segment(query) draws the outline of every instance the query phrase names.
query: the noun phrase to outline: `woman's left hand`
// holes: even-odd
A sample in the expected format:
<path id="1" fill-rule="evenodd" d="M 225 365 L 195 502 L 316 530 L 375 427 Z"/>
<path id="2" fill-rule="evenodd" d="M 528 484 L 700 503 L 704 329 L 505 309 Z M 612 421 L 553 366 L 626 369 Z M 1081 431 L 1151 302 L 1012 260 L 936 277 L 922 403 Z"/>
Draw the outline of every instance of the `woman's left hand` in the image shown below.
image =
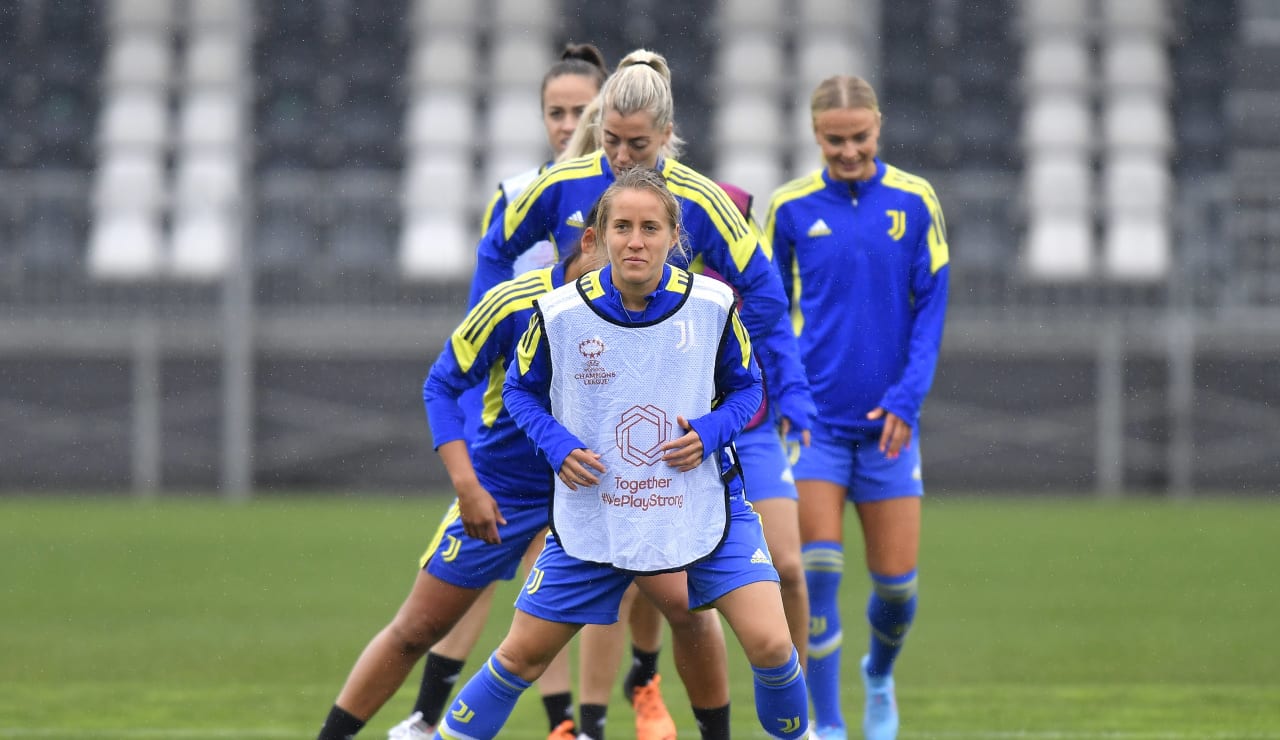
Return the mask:
<path id="1" fill-rule="evenodd" d="M 704 450 L 701 438 L 684 417 L 678 416 L 677 421 L 680 428 L 686 432 L 681 436 L 665 443 L 659 448 L 665 452 L 662 459 L 680 472 L 689 472 L 700 465 L 704 457 Z"/>

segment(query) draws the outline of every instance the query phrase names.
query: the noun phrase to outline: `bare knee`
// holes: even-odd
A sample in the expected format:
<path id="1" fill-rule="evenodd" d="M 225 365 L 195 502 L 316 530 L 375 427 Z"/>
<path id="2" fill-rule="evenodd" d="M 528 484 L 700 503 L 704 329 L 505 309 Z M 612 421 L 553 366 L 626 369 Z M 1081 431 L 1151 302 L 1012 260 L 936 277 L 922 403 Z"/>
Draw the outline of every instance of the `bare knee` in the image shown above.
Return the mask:
<path id="1" fill-rule="evenodd" d="M 788 633 L 784 632 L 780 634 L 771 634 L 756 636 L 749 644 L 743 643 L 744 651 L 749 662 L 754 666 L 760 668 L 774 668 L 782 665 L 790 660 L 792 653 L 795 648 Z"/>

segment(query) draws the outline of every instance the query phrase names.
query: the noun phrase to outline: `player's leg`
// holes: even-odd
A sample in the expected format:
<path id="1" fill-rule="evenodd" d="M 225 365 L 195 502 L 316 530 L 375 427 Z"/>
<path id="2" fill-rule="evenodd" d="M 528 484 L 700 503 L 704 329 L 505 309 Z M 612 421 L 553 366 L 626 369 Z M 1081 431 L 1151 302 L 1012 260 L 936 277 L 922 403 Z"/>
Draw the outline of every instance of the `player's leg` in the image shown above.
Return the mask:
<path id="1" fill-rule="evenodd" d="M 798 504 L 796 500 L 783 497 L 754 500 L 752 505 L 760 516 L 772 560 L 779 575 L 781 594 L 789 632 L 798 652 L 802 667 L 806 666 L 809 637 L 809 597 L 805 572 L 802 559 L 798 515 Z"/>
<path id="2" fill-rule="evenodd" d="M 617 621 L 619 603 L 632 578 L 608 566 L 580 561 L 568 557 L 554 540 L 548 540 L 517 599 L 515 617 L 508 635 L 486 663 L 459 692 L 437 731 L 439 737 L 492 738 L 499 732 L 523 691 L 538 678 L 582 624 L 610 624 Z"/>
<path id="3" fill-rule="evenodd" d="M 609 699 L 621 665 L 627 639 L 625 625 L 620 621 L 606 625 L 592 624 L 586 625 L 579 634 L 579 675 L 580 696 L 579 719 L 580 737 L 590 740 L 600 740 L 604 739 Z M 633 584 L 624 594 L 620 606 L 620 614 L 628 614 L 635 599 L 636 590 Z"/>
<path id="4" fill-rule="evenodd" d="M 460 587 L 444 581 L 422 569 L 418 574 L 410 593 L 391 622 L 368 643 L 353 667 L 318 736 L 318 740 L 342 740 L 355 734 L 398 689 L 427 649 L 446 633 L 478 596 L 480 589 Z"/>
<path id="5" fill-rule="evenodd" d="M 754 694 L 757 717 L 771 737 L 800 738 L 808 732 L 808 698 L 804 674 L 799 664 L 798 653 L 790 638 L 778 583 L 778 575 L 771 563 L 758 515 L 743 502 L 735 507 L 732 523 L 726 539 L 711 557 L 694 565 L 688 570 L 690 605 L 696 609 L 713 603 L 738 637 L 754 674 Z"/>
<path id="6" fill-rule="evenodd" d="M 623 692 L 628 702 L 632 701 L 635 687 L 647 685 L 657 674 L 659 656 L 661 648 L 664 620 L 661 613 L 648 598 L 638 598 L 633 600 L 631 608 L 622 612 L 628 615 L 628 624 L 631 635 L 631 663 L 623 684 Z"/>
<path id="7" fill-rule="evenodd" d="M 546 668 L 537 682 L 537 686 L 549 724 L 549 740 L 571 740 L 577 737 L 571 686 L 571 670 L 568 650 L 562 650 Z M 522 569 L 526 575 L 531 571 L 543 548 L 547 533 L 544 528 L 531 542 L 522 560 Z"/>
<path id="8" fill-rule="evenodd" d="M 841 705 L 841 670 L 843 631 L 839 598 L 844 568 L 843 516 L 853 465 L 853 450 L 851 445 L 832 439 L 815 428 L 811 445 L 800 449 L 793 466 L 798 494 L 798 514 L 803 566 L 809 598 L 809 631 L 806 675 L 814 712 L 816 731 L 824 738 L 842 738 L 845 726 Z"/>
<path id="9" fill-rule="evenodd" d="M 492 583 L 481 591 L 479 596 L 463 616 L 443 638 L 431 647 L 427 654 L 417 697 L 410 717 L 393 728 L 389 735 L 390 740 L 411 740 L 432 734 L 459 678 L 466 660 L 478 641 L 487 621 L 497 584 Z"/>
<path id="10" fill-rule="evenodd" d="M 920 447 L 917 443 L 906 449 L 895 459 L 886 458 L 870 440 L 859 446 L 857 473 L 853 495 L 863 534 L 866 563 L 872 584 L 866 611 L 870 629 L 869 650 L 860 663 L 865 690 L 864 735 L 871 740 L 893 740 L 897 735 L 899 720 L 894 692 L 893 667 L 915 616 L 917 601 L 917 563 L 920 535 L 923 486 L 920 473 Z"/>
<path id="11" fill-rule="evenodd" d="M 725 642 L 719 616 L 713 609 L 691 611 L 687 579 L 685 573 L 669 573 L 637 578 L 636 583 L 643 597 L 653 602 L 671 626 L 672 636 L 672 656 L 704 738 L 727 738 L 729 711 L 729 688 Z M 640 717 L 670 716 L 664 708 L 648 707 L 648 702 L 661 701 L 659 677 L 655 676 L 647 688 L 637 690 L 637 731 L 641 730 Z M 645 726 L 646 737 L 674 737 L 674 723 L 663 725 L 656 722 Z M 639 706 L 643 697 L 646 706 Z"/>

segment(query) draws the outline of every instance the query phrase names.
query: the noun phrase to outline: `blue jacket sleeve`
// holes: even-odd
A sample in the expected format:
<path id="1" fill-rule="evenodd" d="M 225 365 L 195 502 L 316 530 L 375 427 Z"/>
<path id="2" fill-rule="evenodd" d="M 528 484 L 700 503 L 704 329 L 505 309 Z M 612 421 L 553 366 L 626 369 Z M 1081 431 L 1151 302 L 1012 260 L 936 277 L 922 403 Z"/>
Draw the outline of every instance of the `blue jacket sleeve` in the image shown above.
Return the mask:
<path id="1" fill-rule="evenodd" d="M 758 340 L 752 338 L 765 377 L 765 390 L 775 417 L 784 417 L 790 420 L 792 428 L 798 430 L 811 428 L 816 409 L 789 316 L 784 314 L 775 322 L 773 330 Z"/>
<path id="2" fill-rule="evenodd" d="M 782 284 L 772 263 L 765 244 L 761 241 L 759 228 L 745 218 L 735 208 L 723 216 L 729 223 L 731 244 L 709 218 L 690 221 L 690 242 L 698 246 L 704 263 L 722 276 L 736 291 L 741 298 L 741 320 L 753 337 L 763 337 L 772 329 L 778 317 L 785 313 L 786 299 Z"/>
<path id="3" fill-rule="evenodd" d="M 432 366 L 423 384 L 423 400 L 433 439 L 434 448 L 451 441 L 465 438 L 464 428 L 465 414 L 458 400 L 465 391 L 485 381 L 494 365 L 502 362 L 514 332 L 513 321 L 509 318 L 499 322 L 478 346 L 469 342 L 463 329 L 474 317 L 472 311 L 450 337 L 440 355 Z M 472 358 L 464 368 L 459 360 L 459 355 Z"/>
<path id="4" fill-rule="evenodd" d="M 728 445 L 738 435 L 760 406 L 763 391 L 760 370 L 752 355 L 751 340 L 735 310 L 731 313 L 729 324 L 718 349 L 716 369 L 716 391 L 721 401 L 710 413 L 688 421 L 703 443 L 704 458 Z"/>
<path id="5" fill-rule="evenodd" d="M 515 360 L 508 369 L 503 392 L 504 404 L 515 422 L 528 436 L 538 451 L 557 473 L 566 458 L 574 449 L 587 448 L 586 444 L 571 433 L 551 414 L 550 406 L 551 364 L 549 350 L 540 315 L 535 313 L 529 323 L 528 328 L 521 339 Z"/>
<path id="6" fill-rule="evenodd" d="M 477 245 L 476 264 L 468 299 L 468 307 L 474 307 L 488 290 L 499 283 L 512 277 L 513 267 L 519 255 L 552 233 L 555 221 L 554 204 L 557 194 L 556 186 L 542 187 L 541 176 L 527 190 L 538 194 L 529 201 L 527 209 L 518 217 L 509 207 L 505 208 L 501 218 L 494 218 Z"/>
<path id="7" fill-rule="evenodd" d="M 911 276 L 913 303 L 913 318 L 909 342 L 907 362 L 900 380 L 888 388 L 879 405 L 917 427 L 924 400 L 932 384 L 941 344 L 949 286 L 949 266 L 944 263 L 935 270 L 927 236 L 923 236 L 912 267 Z"/>

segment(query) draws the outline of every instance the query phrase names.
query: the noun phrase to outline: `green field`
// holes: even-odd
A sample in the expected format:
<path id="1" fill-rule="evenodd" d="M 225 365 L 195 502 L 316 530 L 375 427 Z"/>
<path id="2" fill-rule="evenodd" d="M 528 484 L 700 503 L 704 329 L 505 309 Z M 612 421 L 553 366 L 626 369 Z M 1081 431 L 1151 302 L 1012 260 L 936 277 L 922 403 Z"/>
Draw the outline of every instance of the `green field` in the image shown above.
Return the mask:
<path id="1" fill-rule="evenodd" d="M 151 503 L 99 498 L 0 498 L 0 738 L 312 738 L 357 654 L 400 604 L 413 576 L 417 558 L 448 500 L 441 497 L 333 497 L 310 499 L 266 499 L 243 506 L 188 499 Z M 897 670 L 904 738 L 1280 738 L 1280 503 L 1253 500 L 1181 504 L 1135 499 L 1120 503 L 934 496 L 926 505 L 919 616 Z M 849 718 L 856 723 L 862 694 L 854 663 L 863 650 L 865 578 L 851 565 L 846 613 Z M 750 673 L 731 644 L 736 737 L 761 738 L 751 704 Z M 541 707 L 533 691 L 522 700 L 504 738 L 545 738 Z M 408 712 L 416 687 L 417 673 L 361 736 L 377 738 Z M 665 694 L 685 738 L 697 736 L 673 668 L 665 664 Z M 619 700 L 611 707 L 611 739 L 630 737 L 631 710 Z M 510 621 L 506 609 L 496 615 L 482 649 L 490 650 Z M 510 585 L 499 603 L 509 604 L 515 589 Z"/>

